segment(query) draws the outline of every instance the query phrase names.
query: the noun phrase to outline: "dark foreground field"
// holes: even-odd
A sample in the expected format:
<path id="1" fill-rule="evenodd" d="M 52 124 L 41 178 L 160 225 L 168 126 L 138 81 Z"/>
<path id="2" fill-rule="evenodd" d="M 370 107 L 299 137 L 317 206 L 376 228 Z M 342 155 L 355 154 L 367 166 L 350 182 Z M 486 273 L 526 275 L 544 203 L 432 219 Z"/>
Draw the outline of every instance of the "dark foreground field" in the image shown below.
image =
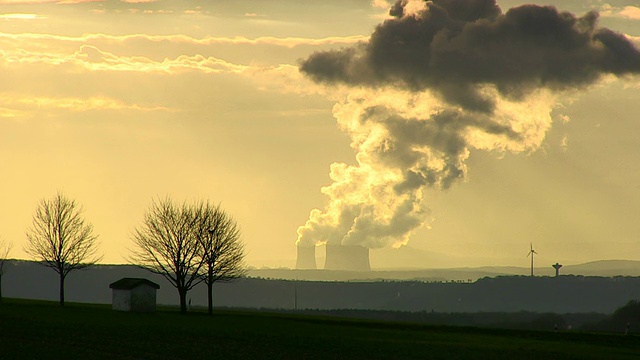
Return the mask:
<path id="1" fill-rule="evenodd" d="M 331 319 L 317 317 L 230 311 L 218 312 L 211 318 L 202 313 L 192 313 L 183 317 L 172 309 L 161 310 L 154 314 L 132 314 L 111 311 L 108 306 L 71 304 L 62 309 L 54 303 L 4 299 L 0 306 L 0 359 L 279 359 L 566 359 L 637 359 L 640 353 L 640 339 L 634 336 L 477 329 Z"/>

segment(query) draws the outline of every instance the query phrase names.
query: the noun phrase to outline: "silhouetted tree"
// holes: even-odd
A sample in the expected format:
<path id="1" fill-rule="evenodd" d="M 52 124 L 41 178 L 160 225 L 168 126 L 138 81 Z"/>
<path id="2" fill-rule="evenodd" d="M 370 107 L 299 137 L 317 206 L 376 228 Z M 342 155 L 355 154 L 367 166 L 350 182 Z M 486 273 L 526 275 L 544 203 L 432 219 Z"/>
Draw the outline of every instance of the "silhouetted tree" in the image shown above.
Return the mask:
<path id="1" fill-rule="evenodd" d="M 82 218 L 83 209 L 72 200 L 59 193 L 50 200 L 42 199 L 36 209 L 31 226 L 26 232 L 28 242 L 24 250 L 35 259 L 44 265 L 51 268 L 59 274 L 59 304 L 64 307 L 64 282 L 66 277 L 72 270 L 81 269 L 93 265 L 102 258 L 96 255 L 98 245 L 97 236 L 93 234 L 93 226 Z"/>
<path id="2" fill-rule="evenodd" d="M 201 277 L 207 286 L 208 302 L 208 314 L 213 315 L 213 284 L 217 281 L 231 281 L 247 274 L 244 264 L 244 246 L 242 242 L 240 229 L 233 218 L 218 206 L 213 206 L 208 202 L 197 204 L 195 210 L 198 215 L 199 222 L 197 235 L 201 250 L 202 268 Z"/>
<path id="3" fill-rule="evenodd" d="M 2 300 L 2 278 L 4 274 L 4 266 L 7 259 L 8 255 L 12 248 L 12 243 L 4 240 L 0 239 L 0 303 Z"/>
<path id="4" fill-rule="evenodd" d="M 185 314 L 187 309 L 186 295 L 189 290 L 202 281 L 199 273 L 202 263 L 199 244 L 195 233 L 198 223 L 198 217 L 193 208 L 185 203 L 177 206 L 169 197 L 162 200 L 154 200 L 144 216 L 143 224 L 134 230 L 133 241 L 136 246 L 129 259 L 131 263 L 155 273 L 162 275 L 177 289 L 180 301 L 180 311 Z"/>
<path id="5" fill-rule="evenodd" d="M 639 325 L 640 323 L 640 300 L 630 300 L 627 304 L 617 309 L 609 316 L 607 318 L 597 322 L 586 324 L 582 327 L 583 330 L 592 331 L 601 331 L 627 333 L 637 333 L 640 329 Z"/>
<path id="6" fill-rule="evenodd" d="M 626 333 L 633 332 L 637 332 L 639 328 L 637 324 L 640 324 L 640 301 L 636 300 L 630 300 L 627 304 L 622 307 L 615 310 L 610 319 L 611 327 L 611 331 L 623 331 Z"/>

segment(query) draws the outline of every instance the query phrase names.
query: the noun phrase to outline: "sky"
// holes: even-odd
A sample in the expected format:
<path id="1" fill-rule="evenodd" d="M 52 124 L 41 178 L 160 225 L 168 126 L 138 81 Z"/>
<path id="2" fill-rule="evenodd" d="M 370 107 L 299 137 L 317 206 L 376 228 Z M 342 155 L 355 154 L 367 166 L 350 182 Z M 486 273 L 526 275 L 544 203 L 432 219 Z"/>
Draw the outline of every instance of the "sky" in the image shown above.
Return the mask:
<path id="1" fill-rule="evenodd" d="M 569 264 L 606 259 L 640 260 L 640 152 L 640 100 L 640 81 L 634 63 L 607 56 L 598 67 L 582 60 L 603 50 L 598 45 L 568 57 L 563 55 L 570 45 L 554 43 L 562 55 L 540 64 L 526 48 L 486 48 L 471 35 L 463 43 L 445 43 L 442 48 L 472 48 L 488 62 L 448 59 L 421 76 L 409 51 L 406 63 L 394 61 L 405 55 L 385 50 L 385 36 L 400 28 L 405 18 L 425 15 L 423 1 L 405 3 L 403 14 L 390 15 L 391 2 L 366 0 L 293 2 L 278 0 L 214 1 L 127 0 L 85 1 L 0 1 L 0 237 L 14 243 L 11 257 L 24 259 L 25 233 L 39 200 L 62 192 L 83 206 L 85 217 L 98 235 L 104 263 L 126 263 L 133 232 L 153 199 L 168 196 L 177 201 L 209 200 L 222 205 L 241 225 L 249 266 L 294 267 L 297 242 L 313 246 L 333 241 L 370 247 L 372 268 L 402 267 L 527 266 L 530 243 L 536 250 L 538 264 Z M 563 1 L 559 9 L 597 29 L 607 28 L 636 47 L 640 42 L 640 7 L 632 1 Z M 497 1 L 502 14 L 527 2 Z M 480 63 L 488 67 L 480 74 L 465 71 Z"/>

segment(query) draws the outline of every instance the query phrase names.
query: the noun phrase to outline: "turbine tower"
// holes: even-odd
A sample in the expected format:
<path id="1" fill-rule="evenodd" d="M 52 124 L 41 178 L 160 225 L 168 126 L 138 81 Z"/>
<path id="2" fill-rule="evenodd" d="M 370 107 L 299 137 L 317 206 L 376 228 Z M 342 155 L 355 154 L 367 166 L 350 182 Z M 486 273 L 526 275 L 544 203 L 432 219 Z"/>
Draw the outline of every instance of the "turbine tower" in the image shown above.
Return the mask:
<path id="1" fill-rule="evenodd" d="M 531 276 L 534 276 L 534 254 L 538 254 L 537 253 L 534 249 L 533 250 L 532 243 L 530 243 L 530 250 L 527 256 L 531 256 Z"/>

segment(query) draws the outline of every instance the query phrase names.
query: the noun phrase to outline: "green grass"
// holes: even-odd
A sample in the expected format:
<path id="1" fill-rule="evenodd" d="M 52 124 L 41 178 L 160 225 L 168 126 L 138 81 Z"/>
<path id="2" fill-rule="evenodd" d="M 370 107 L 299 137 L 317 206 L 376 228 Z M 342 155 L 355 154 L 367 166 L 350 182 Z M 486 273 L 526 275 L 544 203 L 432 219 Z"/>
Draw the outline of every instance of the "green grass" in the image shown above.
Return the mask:
<path id="1" fill-rule="evenodd" d="M 22 300 L 4 299 L 0 306 L 0 359 L 119 359 L 379 359 L 637 359 L 640 352 L 640 342 L 637 337 L 599 334 L 536 332 L 429 326 L 241 311 L 217 311 L 212 318 L 203 313 L 191 313 L 183 317 L 175 309 L 164 308 L 153 314 L 140 314 L 116 312 L 104 305 L 70 304 L 61 309 L 56 303 Z"/>

